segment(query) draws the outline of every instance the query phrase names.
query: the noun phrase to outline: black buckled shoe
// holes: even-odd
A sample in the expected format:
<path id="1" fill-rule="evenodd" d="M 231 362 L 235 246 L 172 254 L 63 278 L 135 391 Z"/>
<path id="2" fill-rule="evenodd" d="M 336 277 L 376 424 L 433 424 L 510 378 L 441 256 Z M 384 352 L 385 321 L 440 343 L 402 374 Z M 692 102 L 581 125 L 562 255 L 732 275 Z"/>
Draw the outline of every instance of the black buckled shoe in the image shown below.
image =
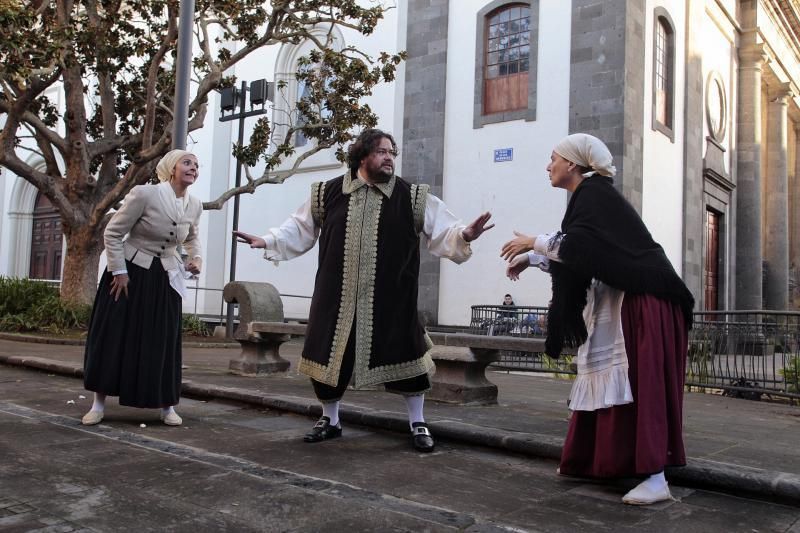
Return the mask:
<path id="1" fill-rule="evenodd" d="M 330 425 L 330 417 L 322 416 L 314 426 L 311 431 L 304 436 L 304 442 L 318 442 L 339 437 L 342 435 L 342 428 L 340 422 L 335 426 Z"/>
<path id="2" fill-rule="evenodd" d="M 431 433 L 428 428 L 426 423 L 422 422 L 414 422 L 412 425 L 412 441 L 414 449 L 420 452 L 426 453 L 434 451 L 435 443 Z"/>

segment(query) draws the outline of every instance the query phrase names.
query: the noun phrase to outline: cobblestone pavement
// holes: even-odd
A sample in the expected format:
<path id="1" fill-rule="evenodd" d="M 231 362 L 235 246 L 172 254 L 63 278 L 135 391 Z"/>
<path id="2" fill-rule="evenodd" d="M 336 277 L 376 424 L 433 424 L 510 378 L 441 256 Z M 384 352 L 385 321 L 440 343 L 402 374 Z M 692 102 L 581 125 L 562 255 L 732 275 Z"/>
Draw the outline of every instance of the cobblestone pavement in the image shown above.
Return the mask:
<path id="1" fill-rule="evenodd" d="M 538 531 L 571 532 L 577 531 L 800 532 L 799 508 L 675 486 L 675 501 L 642 508 L 621 505 L 620 498 L 632 483 L 597 484 L 557 477 L 554 462 L 473 446 L 440 441 L 434 454 L 418 454 L 411 449 L 407 438 L 397 433 L 346 425 L 342 439 L 310 445 L 300 439 L 313 423 L 309 418 L 231 403 L 182 400 L 179 410 L 185 424 L 177 429 L 160 424 L 157 411 L 120 407 L 110 400 L 104 423 L 91 427 L 80 426 L 79 419 L 92 403 L 80 380 L 12 367 L 0 367 L 0 531 L 323 531 L 327 532 L 396 531 Z"/>

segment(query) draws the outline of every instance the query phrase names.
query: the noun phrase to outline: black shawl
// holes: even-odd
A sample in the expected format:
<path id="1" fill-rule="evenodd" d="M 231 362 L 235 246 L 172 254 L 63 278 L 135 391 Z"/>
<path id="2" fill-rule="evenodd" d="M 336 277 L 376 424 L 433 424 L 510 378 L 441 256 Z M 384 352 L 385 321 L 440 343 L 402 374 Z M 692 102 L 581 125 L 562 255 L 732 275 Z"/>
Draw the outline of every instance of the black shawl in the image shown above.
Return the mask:
<path id="1" fill-rule="evenodd" d="M 688 325 L 691 326 L 694 298 L 674 269 L 661 246 L 655 242 L 635 209 L 613 186 L 611 179 L 596 174 L 583 180 L 573 193 L 562 221 L 558 255 L 562 262 L 550 261 L 553 295 L 548 314 L 548 334 L 546 342 L 546 354 L 558 358 L 564 345 L 576 347 L 587 341 L 587 331 L 583 318 L 587 292 L 593 278 L 619 290 L 632 294 L 648 294 L 680 305 Z"/>

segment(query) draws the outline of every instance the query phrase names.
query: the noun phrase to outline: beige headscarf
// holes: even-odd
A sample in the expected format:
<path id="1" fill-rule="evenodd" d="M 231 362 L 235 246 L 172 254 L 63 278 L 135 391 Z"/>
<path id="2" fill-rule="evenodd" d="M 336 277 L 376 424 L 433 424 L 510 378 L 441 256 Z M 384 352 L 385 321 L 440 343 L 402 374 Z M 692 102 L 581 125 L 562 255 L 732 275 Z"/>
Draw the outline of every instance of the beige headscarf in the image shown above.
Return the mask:
<path id="1" fill-rule="evenodd" d="M 187 155 L 195 155 L 190 152 L 180 149 L 174 149 L 163 156 L 157 165 L 156 170 L 157 176 L 160 182 L 170 181 L 175 167 L 180 160 Z"/>
<path id="2" fill-rule="evenodd" d="M 591 135 L 581 133 L 570 135 L 561 140 L 555 147 L 554 150 L 560 156 L 578 165 L 589 168 L 601 175 L 611 177 L 615 176 L 616 170 L 612 163 L 613 158 L 607 146 L 599 139 Z"/>

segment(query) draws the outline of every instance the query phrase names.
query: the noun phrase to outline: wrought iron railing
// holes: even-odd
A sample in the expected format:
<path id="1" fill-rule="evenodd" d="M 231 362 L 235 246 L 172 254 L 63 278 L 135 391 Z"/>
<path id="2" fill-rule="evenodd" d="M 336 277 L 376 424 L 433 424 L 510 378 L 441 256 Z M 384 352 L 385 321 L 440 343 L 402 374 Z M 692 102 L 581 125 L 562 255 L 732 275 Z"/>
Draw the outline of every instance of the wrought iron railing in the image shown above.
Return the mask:
<path id="1" fill-rule="evenodd" d="M 690 340 L 687 364 L 687 385 L 694 387 L 720 389 L 727 395 L 755 399 L 765 394 L 800 399 L 800 312 L 754 311 L 715 311 L 694 313 L 694 326 L 690 333 Z"/>
<path id="2" fill-rule="evenodd" d="M 800 399 L 800 312 L 752 311 L 715 311 L 694 313 L 694 326 L 690 332 L 686 371 L 686 386 L 722 391 L 725 395 L 759 400 L 764 395 Z M 473 307 L 469 332 L 475 334 L 533 337 L 546 336 L 545 307 L 535 307 L 482 305 Z M 571 363 L 571 355 L 565 354 L 556 361 L 540 353 L 520 352 L 501 352 L 499 361 L 494 365 L 498 368 L 562 374 L 574 374 L 574 367 Z"/>
<path id="3" fill-rule="evenodd" d="M 547 333 L 546 317 L 547 313 L 547 307 L 525 306 L 477 305 L 471 307 L 471 318 L 469 333 L 481 335 L 544 338 Z M 545 372 L 568 376 L 575 374 L 575 368 L 572 362 L 572 354 L 566 353 L 559 359 L 553 359 L 540 352 L 501 351 L 499 360 L 491 366 L 501 369 Z"/>

